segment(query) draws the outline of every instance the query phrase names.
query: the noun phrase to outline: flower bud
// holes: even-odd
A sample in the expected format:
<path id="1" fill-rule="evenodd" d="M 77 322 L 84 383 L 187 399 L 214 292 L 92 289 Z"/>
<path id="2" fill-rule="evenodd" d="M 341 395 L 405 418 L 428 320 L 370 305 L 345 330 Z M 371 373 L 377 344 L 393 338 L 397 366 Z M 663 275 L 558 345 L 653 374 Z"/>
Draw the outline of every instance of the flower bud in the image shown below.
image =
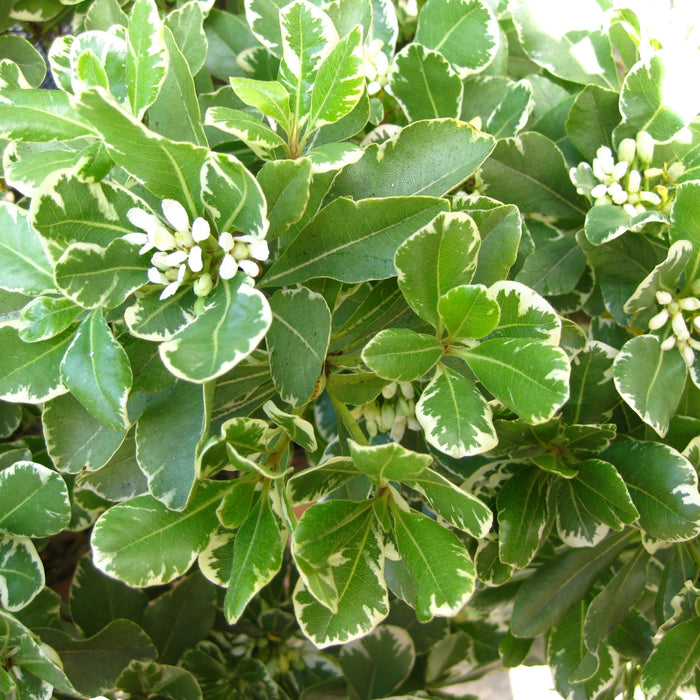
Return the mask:
<path id="1" fill-rule="evenodd" d="M 687 340 L 690 336 L 685 320 L 681 313 L 677 313 L 676 315 L 672 316 L 672 327 L 675 335 L 679 341 L 683 340 Z"/>
<path id="2" fill-rule="evenodd" d="M 670 335 L 662 342 L 660 346 L 662 351 L 667 351 L 673 348 L 676 343 L 676 339 L 675 335 Z"/>
<path id="3" fill-rule="evenodd" d="M 396 442 L 399 442 L 404 436 L 407 424 L 407 418 L 404 416 L 397 416 L 397 417 L 390 431 L 390 438 Z"/>
<path id="4" fill-rule="evenodd" d="M 675 182 L 685 173 L 685 168 L 682 162 L 676 161 L 669 166 L 667 172 L 668 177 L 671 182 Z"/>
<path id="5" fill-rule="evenodd" d="M 213 287 L 213 282 L 211 276 L 206 274 L 197 278 L 194 283 L 193 287 L 195 294 L 199 297 L 204 297 L 208 295 L 211 291 Z"/>
<path id="6" fill-rule="evenodd" d="M 653 192 L 645 191 L 640 192 L 640 197 L 643 202 L 656 206 L 661 205 L 662 201 L 661 197 L 657 194 Z"/>
<path id="7" fill-rule="evenodd" d="M 636 136 L 637 153 L 641 161 L 646 164 L 650 163 L 653 159 L 654 147 L 654 138 L 646 131 L 640 131 Z"/>
<path id="8" fill-rule="evenodd" d="M 593 188 L 591 191 L 591 196 L 595 199 L 597 199 L 605 196 L 607 192 L 607 188 L 606 185 L 601 183 Z"/>
<path id="9" fill-rule="evenodd" d="M 631 193 L 635 193 L 639 192 L 641 185 L 641 174 L 636 170 L 631 170 L 629 173 L 627 191 Z"/>
<path id="10" fill-rule="evenodd" d="M 405 398 L 409 400 L 414 398 L 415 394 L 414 385 L 410 382 L 400 382 L 399 384 L 401 391 Z"/>
<path id="11" fill-rule="evenodd" d="M 398 383 L 394 381 L 383 387 L 381 392 L 383 397 L 387 399 L 390 399 L 394 397 L 397 391 L 398 387 Z"/>
<path id="12" fill-rule="evenodd" d="M 624 211 L 631 217 L 635 217 L 638 213 L 636 209 L 635 205 L 631 204 L 632 203 L 627 203 L 623 205 L 623 207 Z"/>
<path id="13" fill-rule="evenodd" d="M 695 358 L 694 352 L 689 345 L 686 345 L 681 348 L 679 347 L 681 354 L 686 365 L 690 367 L 694 364 Z"/>
<path id="14" fill-rule="evenodd" d="M 670 304 L 673 300 L 672 295 L 668 291 L 664 290 L 658 290 L 655 295 L 657 300 L 659 304 L 666 305 Z"/>
<path id="15" fill-rule="evenodd" d="M 616 163 L 613 169 L 612 175 L 615 180 L 620 180 L 626 173 L 628 169 L 628 161 L 623 160 Z"/>
<path id="16" fill-rule="evenodd" d="M 628 138 L 624 138 L 620 144 L 618 150 L 618 157 L 620 161 L 625 161 L 631 164 L 634 161 L 636 153 L 636 143 L 634 139 Z"/>
<path id="17" fill-rule="evenodd" d="M 696 311 L 700 309 L 700 299 L 693 297 L 684 297 L 686 298 L 679 299 L 678 302 L 680 309 L 687 311 Z"/>
<path id="18" fill-rule="evenodd" d="M 644 171 L 644 176 L 649 179 L 657 177 L 663 174 L 663 169 L 656 167 L 651 168 L 646 168 Z"/>
<path id="19" fill-rule="evenodd" d="M 669 319 L 669 315 L 667 309 L 663 309 L 650 319 L 648 326 L 650 330 L 657 330 L 664 326 Z"/>
<path id="20" fill-rule="evenodd" d="M 393 425 L 396 418 L 396 412 L 392 404 L 387 403 L 383 403 L 381 410 L 381 419 L 379 424 L 383 432 L 388 432 Z"/>
<path id="21" fill-rule="evenodd" d="M 240 241 L 236 241 L 231 251 L 230 251 L 233 256 L 237 260 L 246 260 L 249 256 L 249 252 L 248 245 L 245 243 Z"/>

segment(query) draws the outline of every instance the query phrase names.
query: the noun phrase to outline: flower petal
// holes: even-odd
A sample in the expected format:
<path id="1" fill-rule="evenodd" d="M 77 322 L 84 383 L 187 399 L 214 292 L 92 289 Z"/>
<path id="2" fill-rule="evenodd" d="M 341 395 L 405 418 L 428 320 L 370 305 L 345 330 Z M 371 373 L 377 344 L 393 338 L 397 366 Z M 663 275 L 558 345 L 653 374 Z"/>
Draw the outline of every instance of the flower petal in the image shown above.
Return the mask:
<path id="1" fill-rule="evenodd" d="M 229 279 L 233 278 L 236 273 L 238 268 L 238 264 L 234 258 L 228 253 L 224 257 L 220 266 L 219 273 L 220 277 L 224 279 Z"/>
<path id="2" fill-rule="evenodd" d="M 189 229 L 189 218 L 187 213 L 182 204 L 175 200 L 169 199 L 165 199 L 162 203 L 162 207 L 163 213 L 170 224 L 177 230 L 184 230 Z"/>
<path id="3" fill-rule="evenodd" d="M 203 268 L 202 251 L 199 246 L 195 246 L 190 249 L 188 260 L 188 266 L 192 272 L 200 272 Z"/>
<path id="4" fill-rule="evenodd" d="M 127 218 L 132 225 L 150 234 L 152 233 L 159 224 L 159 220 L 155 215 L 137 207 L 127 210 Z"/>
<path id="5" fill-rule="evenodd" d="M 209 238 L 210 232 L 210 225 L 203 217 L 197 217 L 193 222 L 191 231 L 194 242 L 202 242 Z"/>

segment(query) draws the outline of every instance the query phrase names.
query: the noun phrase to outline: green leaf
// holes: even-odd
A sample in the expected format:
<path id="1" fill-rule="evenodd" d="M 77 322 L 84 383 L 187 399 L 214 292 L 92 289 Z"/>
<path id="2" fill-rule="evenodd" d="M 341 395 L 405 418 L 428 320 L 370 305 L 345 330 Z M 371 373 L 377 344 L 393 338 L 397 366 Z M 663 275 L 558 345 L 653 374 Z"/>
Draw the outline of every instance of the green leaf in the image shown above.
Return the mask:
<path id="1" fill-rule="evenodd" d="M 317 450 L 317 443 L 313 425 L 309 422 L 301 417 L 295 414 L 286 413 L 278 408 L 273 401 L 266 401 L 263 405 L 263 410 L 270 420 L 281 428 L 294 443 L 299 445 L 309 452 L 313 452 Z"/>
<path id="2" fill-rule="evenodd" d="M 334 198 L 348 195 L 357 200 L 373 197 L 380 197 L 420 195 L 442 197 L 470 177 L 488 157 L 495 145 L 495 139 L 476 130 L 468 124 L 452 119 L 423 120 L 404 127 L 397 135 L 379 144 L 372 144 L 367 147 L 361 159 L 345 168 L 334 181 L 330 196 Z"/>
<path id="3" fill-rule="evenodd" d="M 226 373 L 252 352 L 263 338 L 271 323 L 271 312 L 265 297 L 257 290 L 243 283 L 243 274 L 238 274 L 232 281 L 220 280 L 214 292 L 206 298 L 203 312 L 171 338 L 161 344 L 159 349 L 162 361 L 174 375 L 188 381 L 202 383 Z"/>
<path id="4" fill-rule="evenodd" d="M 393 531 L 398 551 L 415 583 L 415 600 L 409 601 L 415 608 L 418 621 L 427 622 L 437 615 L 447 617 L 455 615 L 472 595 L 475 584 L 475 571 L 473 563 L 461 541 L 449 530 L 425 515 L 415 512 L 408 512 L 393 506 L 392 511 L 394 527 Z"/>
<path id="5" fill-rule="evenodd" d="M 556 76 L 565 80 L 586 84 L 592 83 L 613 89 L 617 88 L 617 74 L 609 37 L 600 30 L 603 20 L 602 10 L 594 0 L 581 2 L 564 16 L 558 13 L 558 4 L 553 0 L 534 0 L 518 5 L 512 12 L 519 42 L 529 58 Z"/>
<path id="6" fill-rule="evenodd" d="M 116 307 L 126 300 L 131 293 L 147 283 L 147 271 L 149 264 L 147 257 L 139 255 L 139 247 L 120 238 L 116 238 L 105 249 L 93 243 L 74 243 L 70 245 L 56 263 L 55 276 L 57 286 L 66 296 L 82 307 L 92 309 L 100 307 L 108 309 Z"/>
<path id="7" fill-rule="evenodd" d="M 291 128 L 289 105 L 289 94 L 285 87 L 277 81 L 266 81 L 240 77 L 231 77 L 230 82 L 235 93 L 243 102 L 258 109 L 281 125 L 285 132 L 289 133 Z"/>
<path id="8" fill-rule="evenodd" d="M 362 359 L 369 368 L 382 378 L 402 382 L 410 382 L 420 377 L 430 370 L 442 356 L 444 352 L 443 346 L 434 336 L 417 333 L 408 329 L 386 329 L 378 333 L 364 348 L 362 352 Z"/>
<path id="9" fill-rule="evenodd" d="M 19 67 L 28 83 L 35 88 L 39 88 L 46 74 L 46 64 L 42 56 L 32 45 L 27 39 L 17 36 L 8 34 L 0 37 L 0 56 L 13 62 Z"/>
<path id="10" fill-rule="evenodd" d="M 233 135 L 242 141 L 261 159 L 273 159 L 275 149 L 283 149 L 287 152 L 287 142 L 273 130 L 258 119 L 244 111 L 222 106 L 220 107 L 215 106 L 207 110 L 205 121 L 206 125 L 215 127 L 220 130 Z"/>
<path id="11" fill-rule="evenodd" d="M 195 296 L 191 288 L 181 287 L 175 294 L 163 300 L 160 299 L 160 290 L 138 297 L 133 305 L 126 308 L 124 314 L 124 318 L 131 334 L 144 340 L 157 341 L 168 340 L 191 322 L 194 318 L 192 311 Z"/>
<path id="12" fill-rule="evenodd" d="M 42 630 L 42 640 L 55 649 L 61 659 L 65 672 L 73 681 L 79 693 L 91 697 L 98 696 L 114 687 L 115 680 L 129 662 L 135 659 L 144 660 L 156 658 L 157 652 L 151 641 L 139 626 L 130 620 L 114 620 L 100 632 L 87 639 L 74 639 L 61 630 L 46 628 Z"/>
<path id="13" fill-rule="evenodd" d="M 130 587 L 120 581 L 106 576 L 94 567 L 89 555 L 84 555 L 80 560 L 71 584 L 70 593 L 70 605 L 71 617 L 87 637 L 95 635 L 115 619 L 128 619 L 139 624 L 148 603 L 148 597 L 145 592 Z"/>
<path id="14" fill-rule="evenodd" d="M 364 76 L 361 70 L 364 59 L 362 48 L 362 29 L 356 26 L 341 40 L 337 43 L 323 60 L 319 67 L 313 84 L 309 114 L 308 129 L 312 130 L 327 124 L 333 124 L 351 112 L 364 92 Z"/>
<path id="15" fill-rule="evenodd" d="M 294 591 L 294 609 L 303 633 L 319 648 L 352 641 L 370 632 L 390 612 L 384 578 L 384 545 L 381 531 L 370 502 L 329 501 L 311 507 L 303 515 L 294 534 L 292 549 L 296 562 L 303 562 L 300 568 L 301 577 Z M 309 591 L 310 573 L 324 576 L 336 594 L 336 601 L 328 597 L 330 591 L 321 591 L 325 604 L 320 603 Z M 335 612 L 325 606 L 334 603 Z"/>
<path id="16" fill-rule="evenodd" d="M 82 313 L 82 309 L 74 304 L 70 299 L 39 296 L 34 298 L 21 310 L 18 331 L 20 339 L 29 343 L 50 339 L 61 333 L 73 324 Z"/>
<path id="17" fill-rule="evenodd" d="M 28 403 L 41 403 L 67 392 L 61 381 L 60 365 L 67 348 L 73 337 L 72 331 L 67 331 L 48 340 L 31 343 L 22 342 L 14 328 L 4 325 L 0 330 L 0 345 L 3 349 L 4 364 L 0 370 L 0 398 L 8 401 Z"/>
<path id="18" fill-rule="evenodd" d="M 642 335 L 630 339 L 623 347 L 613 363 L 613 373 L 616 387 L 620 395 L 633 410 L 662 437 L 667 433 L 671 419 L 679 402 L 686 381 L 687 369 L 682 357 L 675 349 L 663 351 L 658 337 L 650 335 Z"/>
<path id="19" fill-rule="evenodd" d="M 94 136 L 95 132 L 88 122 L 79 116 L 69 102 L 68 94 L 57 90 L 3 88 L 3 95 L 0 99 L 0 137 L 23 141 L 36 142 L 64 141 L 87 136 Z"/>
<path id="20" fill-rule="evenodd" d="M 152 0 L 136 0 L 132 8 L 127 33 L 127 43 L 126 74 L 129 100 L 133 114 L 140 121 L 148 108 L 155 101 L 168 69 L 167 54 L 162 23 L 160 19 L 157 6 Z"/>
<path id="21" fill-rule="evenodd" d="M 96 309 L 79 326 L 61 364 L 61 376 L 65 385 L 87 410 L 106 425 L 116 430 L 127 427 L 129 423 L 126 404 L 132 381 L 132 373 L 128 358 L 123 348 L 115 338 L 105 321 L 101 310 Z"/>
<path id="22" fill-rule="evenodd" d="M 433 459 L 430 455 L 417 453 L 407 449 L 397 443 L 391 443 L 383 445 L 362 446 L 350 440 L 348 442 L 353 462 L 359 471 L 368 475 L 370 479 L 381 486 L 385 486 L 391 481 L 403 481 L 416 477 L 432 464 Z"/>
<path id="23" fill-rule="evenodd" d="M 391 625 L 381 625 L 361 639 L 345 644 L 341 649 L 339 659 L 344 675 L 362 700 L 380 697 L 386 697 L 406 680 L 413 668 L 416 658 L 414 643 L 410 635 L 405 629 Z"/>
<path id="24" fill-rule="evenodd" d="M 193 218 L 200 214 L 200 172 L 207 154 L 206 149 L 192 144 L 173 142 L 149 130 L 134 118 L 123 111 L 96 89 L 87 89 L 82 92 L 75 102 L 77 113 L 97 126 L 112 159 L 146 187 L 152 194 L 161 199 L 170 198 L 179 201 Z"/>
<path id="25" fill-rule="evenodd" d="M 584 200 L 577 192 L 569 178 L 567 165 L 560 150 L 550 139 L 536 132 L 525 132 L 516 137 L 499 141 L 493 152 L 483 165 L 481 172 L 486 194 L 503 202 L 516 204 L 522 213 L 536 213 L 541 216 L 546 215 L 567 224 L 579 225 L 583 219 L 587 208 Z"/>
<path id="26" fill-rule="evenodd" d="M 256 488 L 256 481 L 249 478 L 239 478 L 234 481 L 229 490 L 223 498 L 217 510 L 217 516 L 219 521 L 225 528 L 233 530 L 237 528 L 245 521 L 249 514 Z"/>
<path id="27" fill-rule="evenodd" d="M 419 15 L 415 41 L 443 54 L 448 61 L 458 70 L 462 78 L 487 66 L 493 59 L 497 50 L 499 38 L 498 24 L 488 4 L 479 0 L 428 0 Z"/>
<path id="28" fill-rule="evenodd" d="M 283 548 L 281 534 L 267 494 L 267 489 L 263 488 L 261 495 L 253 506 L 247 518 L 241 525 L 236 534 L 233 555 L 232 573 L 224 600 L 223 610 L 229 625 L 237 621 L 254 595 L 274 577 L 282 565 Z"/>
<path id="29" fill-rule="evenodd" d="M 654 649 L 651 655 L 643 667 L 641 677 L 641 686 L 648 700 L 673 700 L 677 695 L 677 689 L 692 672 L 700 660 L 700 618 L 695 618 L 681 623 L 666 632 Z"/>
<path id="30" fill-rule="evenodd" d="M 208 48 L 206 35 L 203 28 L 204 10 L 198 2 L 187 2 L 180 7 L 169 12 L 164 19 L 165 24 L 171 31 L 176 44 L 188 63 L 191 75 L 196 75 L 204 65 Z"/>
<path id="31" fill-rule="evenodd" d="M 693 244 L 693 254 L 686 267 L 686 280 L 694 280 L 700 271 L 700 214 L 700 188 L 697 182 L 687 182 L 678 186 L 675 191 L 675 198 L 671 215 L 671 224 L 669 235 L 671 241 L 688 240 Z"/>
<path id="32" fill-rule="evenodd" d="M 197 478 L 195 463 L 199 442 L 202 438 L 206 423 L 204 400 L 202 387 L 188 382 L 176 382 L 172 390 L 159 400 L 155 400 L 148 405 L 139 418 L 136 427 L 136 452 L 139 466 L 147 478 L 150 493 L 171 510 L 181 511 L 186 505 Z"/>
<path id="33" fill-rule="evenodd" d="M 431 469 L 426 469 L 418 475 L 404 477 L 399 480 L 420 494 L 432 510 L 449 524 L 468 533 L 476 539 L 482 539 L 488 535 L 493 519 L 490 508 L 475 496 L 468 492 L 456 486 L 447 479 Z"/>
<path id="34" fill-rule="evenodd" d="M 596 597 L 587 610 L 583 630 L 583 637 L 587 648 L 593 653 L 597 653 L 600 645 L 615 627 L 623 621 L 635 606 L 645 589 L 648 579 L 647 566 L 649 562 L 650 556 L 643 547 L 639 547 L 629 561 L 617 572 L 613 578 Z"/>
<path id="35" fill-rule="evenodd" d="M 22 537 L 44 537 L 59 533 L 69 522 L 71 511 L 67 488 L 61 476 L 52 470 L 31 461 L 18 461 L 0 472 L 0 531 Z"/>
<path id="36" fill-rule="evenodd" d="M 0 535 L 0 605 L 9 612 L 16 612 L 27 606 L 41 591 L 45 584 L 44 566 L 30 538 Z"/>
<path id="37" fill-rule="evenodd" d="M 612 135 L 614 127 L 620 122 L 620 112 L 618 106 L 619 96 L 617 91 L 609 90 L 594 84 L 589 84 L 578 94 L 571 107 L 566 123 L 566 132 L 569 138 L 578 151 L 590 162 L 595 158 L 598 148 L 604 145 L 614 151 Z"/>
<path id="38" fill-rule="evenodd" d="M 331 315 L 323 296 L 303 287 L 278 291 L 270 299 L 272 322 L 267 337 L 267 343 L 270 356 L 270 367 L 273 381 L 280 396 L 284 401 L 294 407 L 304 406 L 315 393 L 319 379 L 323 373 L 323 368 L 330 336 Z"/>
<path id="39" fill-rule="evenodd" d="M 358 476 L 359 472 L 350 458 L 346 457 L 333 457 L 316 466 L 305 469 L 293 475 L 287 482 L 287 488 L 290 499 L 294 505 L 300 505 L 315 502 L 342 486 L 352 479 Z"/>
<path id="40" fill-rule="evenodd" d="M 121 691 L 133 696 L 150 694 L 160 697 L 175 700 L 201 700 L 202 692 L 200 687 L 192 673 L 180 667 L 152 662 L 132 661 L 115 681 L 115 686 Z"/>
<path id="41" fill-rule="evenodd" d="M 573 235 L 561 237 L 537 246 L 534 252 L 527 257 L 523 266 L 516 276 L 516 280 L 528 286 L 538 293 L 548 296 L 552 295 L 567 294 L 574 290 L 586 267 L 586 258 Z"/>
<path id="42" fill-rule="evenodd" d="M 567 357 L 562 349 L 540 340 L 527 338 L 495 338 L 481 342 L 476 348 L 455 350 L 468 364 L 484 387 L 506 406 L 514 411 L 525 421 L 534 425 L 548 421 L 568 398 L 569 389 L 568 384 L 570 369 Z"/>
<path id="43" fill-rule="evenodd" d="M 307 224 L 263 278 L 263 286 L 278 286 L 301 282 L 317 277 L 328 277 L 346 282 L 354 282 L 391 277 L 395 274 L 393 259 L 396 249 L 406 238 L 429 222 L 432 218 L 446 207 L 446 202 L 430 197 L 396 197 L 388 199 L 370 199 L 357 202 L 344 197 L 332 201 Z"/>
<path id="44" fill-rule="evenodd" d="M 279 11 L 279 19 L 281 28 L 282 58 L 279 71 L 279 80 L 289 91 L 291 98 L 291 111 L 294 121 L 298 123 L 310 110 L 313 86 L 322 61 L 327 57 L 338 40 L 338 35 L 332 22 L 324 11 L 306 0 L 294 0 Z"/>
<path id="45" fill-rule="evenodd" d="M 543 534 L 548 521 L 547 492 L 549 484 L 547 479 L 539 468 L 521 466 L 499 490 L 497 500 L 499 532 L 499 556 L 502 562 L 523 569 L 533 558 L 540 546 Z"/>
<path id="46" fill-rule="evenodd" d="M 650 538 L 666 542 L 683 541 L 696 536 L 700 527 L 700 496 L 698 492 L 697 475 L 689 461 L 670 446 L 653 442 L 627 441 L 613 444 L 600 454 L 601 459 L 611 462 L 624 480 L 634 505 L 639 512 L 639 525 Z M 640 463 L 644 465 L 644 469 L 639 468 Z"/>
<path id="47" fill-rule="evenodd" d="M 609 536 L 596 546 L 569 550 L 540 566 L 532 576 L 525 581 L 516 594 L 511 623 L 511 632 L 518 637 L 535 637 L 546 632 L 561 620 L 572 607 L 585 596 L 599 577 L 617 558 L 628 545 L 634 534 L 634 530 L 628 530 L 622 533 Z"/>
<path id="48" fill-rule="evenodd" d="M 133 225 L 126 218 L 126 212 L 133 207 L 147 208 L 142 200 L 125 188 L 111 182 L 86 183 L 75 170 L 57 172 L 47 177 L 32 199 L 30 213 L 32 224 L 43 240 L 48 257 L 55 263 L 72 243 L 85 243 L 107 248 L 113 240 L 134 231 Z"/>
<path id="49" fill-rule="evenodd" d="M 482 338 L 495 329 L 499 322 L 500 316 L 500 308 L 497 302 L 483 285 L 460 285 L 441 296 L 438 302 L 438 310 L 441 320 L 449 334 L 450 339 L 455 340 L 467 338 Z"/>
<path id="50" fill-rule="evenodd" d="M 425 432 L 425 440 L 442 452 L 458 459 L 490 450 L 497 444 L 497 437 L 492 422 L 492 412 L 490 406 L 472 381 L 440 364 L 436 376 L 424 390 L 416 406 L 416 418 Z"/>
<path id="51" fill-rule="evenodd" d="M 389 78 L 388 91 L 396 98 L 409 120 L 414 122 L 422 119 L 451 118 L 459 117 L 462 98 L 462 81 L 441 53 L 429 49 L 418 43 L 412 42 L 396 55 Z"/>
<path id="52" fill-rule="evenodd" d="M 0 207 L 0 251 L 3 261 L 0 271 L 0 288 L 10 291 L 20 292 L 29 295 L 36 295 L 53 289 L 54 285 L 52 269 L 38 237 L 32 228 L 26 211 L 8 202 L 1 202 Z"/>
<path id="53" fill-rule="evenodd" d="M 207 545 L 218 524 L 216 509 L 228 486 L 225 482 L 203 481 L 197 484 L 185 509 L 180 512 L 172 511 L 149 495 L 143 495 L 112 507 L 97 519 L 92 537 L 93 562 L 101 571 L 130 585 L 141 587 L 168 583 L 186 572 L 199 554 Z M 135 522 L 139 522 L 139 528 L 134 527 Z"/>
<path id="54" fill-rule="evenodd" d="M 513 137 L 517 135 L 526 124 L 533 106 L 532 95 L 532 88 L 527 81 L 522 80 L 508 86 L 501 102 L 490 115 L 485 125 L 485 131 L 499 139 Z"/>
<path id="55" fill-rule="evenodd" d="M 678 75 L 689 68 L 688 61 L 679 56 L 675 59 L 670 51 L 662 51 L 653 55 L 646 61 L 641 61 L 634 65 L 626 76 L 620 94 L 620 110 L 623 120 L 613 133 L 617 144 L 625 137 L 634 137 L 641 130 L 647 131 L 658 142 L 669 142 L 680 130 L 692 122 L 700 109 L 700 102 L 697 95 L 678 89 L 677 83 Z"/>
<path id="56" fill-rule="evenodd" d="M 265 196 L 267 203 L 269 226 L 267 234 L 267 241 L 273 241 L 286 233 L 290 226 L 298 221 L 302 216 L 309 200 L 312 164 L 308 158 L 299 158 L 295 160 L 279 160 L 266 162 L 258 173 L 257 178 Z"/>
<path id="57" fill-rule="evenodd" d="M 559 484 L 559 491 L 557 503 L 557 526 L 560 538 L 570 546 L 589 546 L 598 543 L 607 533 L 607 527 L 621 531 L 625 525 L 633 523 L 639 516 L 623 480 L 613 465 L 603 460 L 592 458 L 576 463 L 577 474 L 571 479 Z"/>

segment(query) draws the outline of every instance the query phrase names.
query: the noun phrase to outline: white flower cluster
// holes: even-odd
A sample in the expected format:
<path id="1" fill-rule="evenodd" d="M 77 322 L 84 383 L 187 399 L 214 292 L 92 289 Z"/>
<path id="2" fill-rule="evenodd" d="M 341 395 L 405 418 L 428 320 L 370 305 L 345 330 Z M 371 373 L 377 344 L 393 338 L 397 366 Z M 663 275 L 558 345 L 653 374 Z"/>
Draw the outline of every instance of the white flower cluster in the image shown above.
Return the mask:
<path id="1" fill-rule="evenodd" d="M 392 440 L 398 442 L 403 438 L 406 428 L 416 431 L 420 430 L 420 426 L 415 417 L 414 389 L 411 382 L 391 382 L 382 389 L 381 398 L 353 409 L 351 413 L 357 419 L 364 418 L 367 431 L 372 438 L 379 433 L 389 433 Z"/>
<path id="2" fill-rule="evenodd" d="M 364 59 L 362 70 L 367 81 L 367 89 L 370 96 L 376 95 L 388 83 L 389 62 L 386 54 L 382 51 L 383 45 L 383 41 L 379 39 L 375 39 L 363 47 Z"/>
<path id="3" fill-rule="evenodd" d="M 582 161 L 576 168 L 570 168 L 570 177 L 578 192 L 592 200 L 594 205 L 611 204 L 621 206 L 632 217 L 649 210 L 661 211 L 668 213 L 672 204 L 667 187 L 659 182 L 652 186 L 652 181 L 662 176 L 665 182 L 674 183 L 683 173 L 683 165 L 679 162 L 672 163 L 666 170 L 650 166 L 654 153 L 654 140 L 648 132 L 642 131 L 636 135 L 636 139 L 626 138 L 618 145 L 617 162 L 610 148 L 603 146 L 598 149 L 592 165 Z"/>
<path id="4" fill-rule="evenodd" d="M 700 295 L 700 278 L 693 283 L 692 291 L 694 295 L 681 298 L 674 298 L 670 292 L 663 290 L 656 291 L 657 300 L 663 309 L 649 320 L 649 329 L 653 331 L 661 329 L 670 321 L 672 333 L 661 343 L 662 350 L 666 351 L 677 347 L 687 366 L 691 366 L 695 359 L 694 350 L 700 350 L 700 339 L 692 337 L 695 333 L 700 337 Z"/>
<path id="5" fill-rule="evenodd" d="M 193 288 L 197 296 L 203 297 L 209 294 L 218 278 L 231 279 L 239 269 L 250 277 L 254 277 L 261 271 L 256 261 L 264 261 L 270 256 L 266 240 L 247 235 L 235 235 L 225 231 L 214 237 L 209 222 L 202 217 L 197 217 L 191 224 L 184 206 L 171 198 L 162 201 L 163 220 L 151 213 L 139 208 L 132 208 L 127 213 L 127 217 L 132 225 L 141 230 L 123 236 L 127 241 L 141 245 L 140 255 L 152 252 L 151 259 L 152 266 L 148 271 L 148 278 L 151 283 L 165 286 L 159 299 L 165 299 L 173 295 L 183 283 L 194 280 Z"/>

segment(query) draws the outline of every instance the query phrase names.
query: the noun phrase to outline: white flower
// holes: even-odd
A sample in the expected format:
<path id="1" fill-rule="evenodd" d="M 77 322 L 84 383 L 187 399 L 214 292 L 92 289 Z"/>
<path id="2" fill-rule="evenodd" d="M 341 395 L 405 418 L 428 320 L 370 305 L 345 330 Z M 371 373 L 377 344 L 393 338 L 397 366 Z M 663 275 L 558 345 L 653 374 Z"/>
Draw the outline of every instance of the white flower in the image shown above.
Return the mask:
<path id="1" fill-rule="evenodd" d="M 199 246 L 195 245 L 191 249 L 189 253 L 188 260 L 188 265 L 191 271 L 196 273 L 201 271 L 203 268 L 202 250 Z"/>
<path id="2" fill-rule="evenodd" d="M 174 295 L 182 283 L 184 278 L 186 269 L 184 264 L 179 267 L 176 279 L 170 283 L 165 287 L 161 293 L 159 298 L 162 300 L 166 299 Z"/>
<path id="3" fill-rule="evenodd" d="M 169 199 L 162 200 L 162 208 L 164 216 L 176 231 L 183 231 L 188 230 L 190 225 L 188 215 L 185 209 L 181 203 L 175 200 Z"/>
<path id="4" fill-rule="evenodd" d="M 201 217 L 197 217 L 192 223 L 191 232 L 193 240 L 199 243 L 207 240 L 210 235 L 210 226 L 207 220 Z"/>
<path id="5" fill-rule="evenodd" d="M 665 325 L 669 318 L 668 311 L 664 308 L 658 313 L 650 319 L 648 326 L 650 330 L 657 330 L 661 328 Z"/>
<path id="6" fill-rule="evenodd" d="M 222 279 L 229 279 L 233 278 L 236 273 L 238 268 L 238 264 L 234 257 L 228 253 L 224 257 L 221 263 L 219 270 L 219 274 Z"/>

